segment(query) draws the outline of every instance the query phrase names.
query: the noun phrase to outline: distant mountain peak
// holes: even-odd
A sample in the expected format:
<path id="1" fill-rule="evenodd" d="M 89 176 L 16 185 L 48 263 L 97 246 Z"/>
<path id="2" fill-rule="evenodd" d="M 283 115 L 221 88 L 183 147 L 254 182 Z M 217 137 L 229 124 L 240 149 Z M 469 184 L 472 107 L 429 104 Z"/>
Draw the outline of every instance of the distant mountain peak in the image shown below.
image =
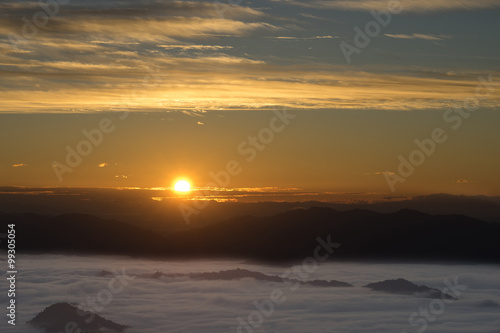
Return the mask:
<path id="1" fill-rule="evenodd" d="M 380 282 L 370 283 L 364 287 L 377 291 L 381 291 L 390 293 L 401 294 L 423 294 L 428 297 L 433 298 L 444 298 L 449 299 L 456 300 L 456 298 L 448 294 L 442 292 L 437 289 L 422 285 L 418 285 L 411 282 L 402 278 L 390 280 L 385 280 Z"/>

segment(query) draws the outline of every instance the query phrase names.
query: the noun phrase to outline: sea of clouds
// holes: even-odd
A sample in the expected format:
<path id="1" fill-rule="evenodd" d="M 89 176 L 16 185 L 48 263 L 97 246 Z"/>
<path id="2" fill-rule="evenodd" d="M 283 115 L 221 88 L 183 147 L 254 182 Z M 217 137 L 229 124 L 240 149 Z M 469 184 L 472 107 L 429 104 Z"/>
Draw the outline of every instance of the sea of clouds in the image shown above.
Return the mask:
<path id="1" fill-rule="evenodd" d="M 131 326 L 126 332 L 131 333 L 186 332 L 195 333 L 258 332 L 315 333 L 338 332 L 367 332 L 490 333 L 500 333 L 500 267 L 492 265 L 440 265 L 420 264 L 326 263 L 321 265 L 310 274 L 307 279 L 339 280 L 354 284 L 349 288 L 323 288 L 303 285 L 294 290 L 290 284 L 246 279 L 228 281 L 214 280 L 193 280 L 186 276 L 153 278 L 145 277 L 158 271 L 168 274 L 175 273 L 213 272 L 240 268 L 281 276 L 289 267 L 260 265 L 233 260 L 163 261 L 103 256 L 24 255 L 18 257 L 17 296 L 17 326 L 7 325 L 7 316 L 3 313 L 0 331 L 7 333 L 14 332 L 39 333 L 43 332 L 24 324 L 46 307 L 57 302 L 84 304 L 98 295 L 105 295 L 113 275 L 101 275 L 102 270 L 124 272 L 133 277 L 120 292 L 115 292 L 97 314 L 120 324 Z M 462 290 L 458 300 L 445 305 L 444 309 L 435 306 L 427 317 L 420 315 L 413 318 L 420 324 L 411 326 L 409 320 L 412 314 L 429 308 L 432 299 L 407 295 L 396 295 L 373 291 L 363 287 L 367 283 L 400 278 L 439 289 L 446 287 L 445 279 L 452 282 L 457 278 L 458 283 L 467 288 Z M 282 291 L 280 304 L 275 304 L 274 311 L 259 315 L 255 304 L 268 304 L 274 290 Z M 0 302 L 6 314 L 7 291 L 4 286 L 0 296 Z M 259 325 L 248 325 L 251 320 Z"/>

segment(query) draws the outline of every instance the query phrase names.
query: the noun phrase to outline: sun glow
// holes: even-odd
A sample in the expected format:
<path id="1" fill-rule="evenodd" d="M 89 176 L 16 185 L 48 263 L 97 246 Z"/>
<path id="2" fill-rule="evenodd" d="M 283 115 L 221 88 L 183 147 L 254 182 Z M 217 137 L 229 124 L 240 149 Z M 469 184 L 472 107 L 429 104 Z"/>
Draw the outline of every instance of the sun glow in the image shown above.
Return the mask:
<path id="1" fill-rule="evenodd" d="M 189 182 L 185 180 L 180 180 L 176 182 L 174 186 L 175 191 L 180 192 L 188 192 L 191 190 L 191 186 Z"/>

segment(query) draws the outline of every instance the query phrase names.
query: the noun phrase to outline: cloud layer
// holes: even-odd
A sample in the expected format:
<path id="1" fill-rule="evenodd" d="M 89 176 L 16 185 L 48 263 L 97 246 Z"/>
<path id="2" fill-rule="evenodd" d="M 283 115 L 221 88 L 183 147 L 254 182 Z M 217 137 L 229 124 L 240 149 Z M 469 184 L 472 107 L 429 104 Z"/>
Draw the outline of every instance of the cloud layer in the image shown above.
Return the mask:
<path id="1" fill-rule="evenodd" d="M 178 332 L 237 332 L 239 317 L 247 321 L 252 312 L 256 310 L 254 302 L 261 303 L 269 299 L 271 291 L 281 288 L 286 299 L 254 332 L 332 332 L 391 332 L 412 331 L 417 328 L 409 326 L 408 317 L 420 308 L 429 306 L 431 299 L 385 294 L 360 287 L 368 283 L 401 276 L 416 283 L 429 285 L 440 289 L 445 287 L 444 279 L 453 280 L 456 275 L 460 284 L 467 286 L 460 299 L 446 306 L 445 310 L 429 323 L 426 332 L 479 332 L 498 333 L 498 307 L 493 306 L 500 301 L 500 292 L 497 281 L 498 268 L 489 266 L 417 265 L 330 263 L 321 266 L 311 277 L 322 279 L 340 279 L 350 281 L 356 287 L 348 288 L 323 288 L 303 286 L 294 291 L 279 283 L 266 282 L 247 279 L 236 281 L 202 281 L 183 278 L 161 279 L 146 279 L 138 277 L 125 287 L 122 292 L 114 294 L 113 299 L 99 314 L 116 322 L 132 326 L 129 333 Z M 19 261 L 23 263 L 23 277 L 19 285 L 19 327 L 8 327 L 2 322 L 2 331 L 7 333 L 20 331 L 32 333 L 40 332 L 23 325 L 45 307 L 59 301 L 82 303 L 95 296 L 108 285 L 110 278 L 97 276 L 101 269 L 114 269 L 132 275 L 148 274 L 158 270 L 169 273 L 209 272 L 240 267 L 280 276 L 287 268 L 244 264 L 232 261 L 165 262 L 124 258 L 72 257 L 45 255 L 41 256 L 22 256 Z"/>
<path id="2" fill-rule="evenodd" d="M 487 73 L 497 75 L 499 71 L 468 66 L 454 70 L 456 76 L 426 77 L 417 74 L 409 63 L 416 63 L 412 57 L 401 53 L 400 44 L 394 44 L 398 49 L 383 52 L 376 46 L 365 51 L 359 67 L 348 66 L 337 44 L 353 38 L 352 25 L 344 23 L 325 28 L 318 24 L 322 18 L 307 13 L 309 7 L 296 6 L 290 15 L 279 9 L 294 2 L 268 2 L 271 7 L 251 8 L 244 4 L 237 6 L 191 1 L 125 1 L 95 2 L 74 1 L 51 10 L 56 14 L 44 21 L 34 21 L 38 14 L 46 15 L 37 3 L 6 1 L 1 6 L 3 16 L 0 25 L 0 72 L 2 76 L 0 97 L 3 101 L 0 112 L 90 112 L 121 109 L 138 110 L 193 109 L 257 109 L 271 105 L 312 109 L 351 108 L 403 110 L 444 108 L 474 92 L 478 76 Z M 448 9 L 484 9 L 496 7 L 499 2 L 486 0 L 476 1 L 412 1 L 405 5 L 408 11 L 422 11 Z M 333 14 L 340 10 L 376 10 L 385 8 L 386 1 L 367 1 L 321 1 L 305 2 L 307 6 L 323 8 Z M 439 31 L 421 33 L 386 33 L 387 40 L 396 39 L 440 41 L 439 47 L 446 47 L 450 36 Z M 495 93 L 481 105 L 486 108 L 499 105 L 500 95 Z M 450 69 L 423 65 L 427 71 L 447 73 Z M 417 57 L 432 58 L 437 64 L 442 60 L 416 52 Z M 400 59 L 394 65 L 390 59 Z"/>

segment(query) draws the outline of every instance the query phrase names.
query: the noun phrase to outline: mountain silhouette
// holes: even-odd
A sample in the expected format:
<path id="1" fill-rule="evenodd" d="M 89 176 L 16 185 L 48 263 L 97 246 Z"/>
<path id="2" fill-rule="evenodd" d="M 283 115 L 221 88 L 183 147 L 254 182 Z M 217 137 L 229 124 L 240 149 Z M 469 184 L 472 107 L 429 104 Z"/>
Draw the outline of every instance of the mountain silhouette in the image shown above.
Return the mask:
<path id="1" fill-rule="evenodd" d="M 165 240 L 155 232 L 125 223 L 111 220 L 105 220 L 91 215 L 79 214 L 69 214 L 52 217 L 35 214 L 3 214 L 0 218 L 5 224 L 16 223 L 16 250 L 20 252 L 51 253 L 73 253 L 151 255 L 155 253 L 163 253 L 167 248 Z M 0 246 L 6 246 L 3 242 Z"/>
<path id="2" fill-rule="evenodd" d="M 312 256 L 318 244 L 318 238 L 325 240 L 330 237 L 332 242 L 341 244 L 329 258 L 333 260 L 374 260 L 433 261 L 450 260 L 480 262 L 500 262 L 500 225 L 458 215 L 429 215 L 417 211 L 405 209 L 394 213 L 383 214 L 365 210 L 356 210 L 339 212 L 328 208 L 312 208 L 295 210 L 269 217 L 249 217 L 237 218 L 203 228 L 178 233 L 169 239 L 173 249 L 184 249 L 179 255 L 214 256 L 233 256 L 266 260 L 298 260 Z"/>
<path id="3" fill-rule="evenodd" d="M 155 256 L 171 258 L 212 258 L 216 257 L 235 258 L 280 262 L 302 260 L 313 255 L 320 239 L 341 244 L 327 259 L 334 260 L 374 260 L 414 262 L 426 261 L 500 262 L 500 224 L 483 221 L 460 215 L 431 215 L 412 210 L 405 209 L 394 213 L 384 214 L 366 210 L 337 211 L 329 208 L 294 209 L 293 210 L 269 217 L 259 217 L 245 216 L 164 236 L 152 230 L 147 230 L 133 225 L 111 220 L 105 220 L 89 215 L 74 214 L 51 217 L 33 214 L 0 216 L 4 224 L 15 223 L 18 237 L 15 241 L 19 252 L 44 253 L 124 254 L 138 256 Z M 5 241 L 0 246 L 5 248 Z"/>
<path id="4" fill-rule="evenodd" d="M 46 308 L 31 320 L 26 323 L 30 325 L 44 330 L 48 333 L 53 333 L 66 332 L 68 323 L 73 326 L 73 331 L 78 331 L 91 333 L 96 332 L 106 332 L 115 333 L 122 332 L 129 326 L 120 325 L 95 314 L 91 317 L 82 315 L 85 314 L 76 307 L 67 303 L 56 303 Z"/>
<path id="5" fill-rule="evenodd" d="M 238 280 L 246 278 L 251 278 L 260 281 L 276 282 L 281 283 L 285 282 L 303 285 L 307 285 L 319 287 L 352 287 L 352 285 L 345 282 L 333 280 L 328 281 L 326 280 L 314 280 L 306 281 L 272 275 L 268 275 L 260 272 L 251 271 L 246 269 L 236 268 L 236 269 L 213 272 L 190 273 L 186 274 L 156 272 L 153 274 L 148 274 L 142 275 L 142 277 L 154 279 L 159 279 L 164 277 L 169 278 L 173 278 L 185 276 L 189 277 L 190 279 L 201 280 Z M 113 273 L 102 271 L 99 276 L 103 274 L 111 276 Z"/>
<path id="6" fill-rule="evenodd" d="M 400 278 L 393 280 L 387 280 L 379 282 L 371 283 L 364 287 L 377 291 L 381 291 L 389 293 L 410 295 L 413 294 L 421 294 L 431 298 L 457 300 L 457 298 L 445 293 L 441 292 L 440 290 L 422 285 L 417 285 L 405 279 Z"/>

